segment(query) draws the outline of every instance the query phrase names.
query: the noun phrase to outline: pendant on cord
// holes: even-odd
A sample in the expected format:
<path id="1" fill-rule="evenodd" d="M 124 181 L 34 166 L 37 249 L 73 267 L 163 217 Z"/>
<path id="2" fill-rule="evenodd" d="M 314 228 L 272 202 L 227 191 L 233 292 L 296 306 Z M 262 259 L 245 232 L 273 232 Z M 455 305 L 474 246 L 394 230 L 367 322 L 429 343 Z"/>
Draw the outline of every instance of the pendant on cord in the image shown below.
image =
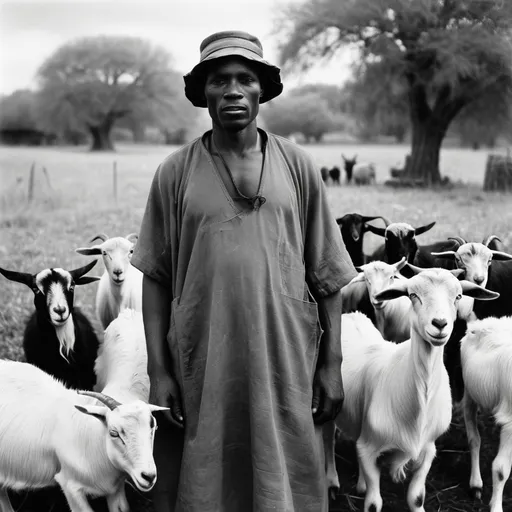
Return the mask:
<path id="1" fill-rule="evenodd" d="M 247 198 L 253 210 L 257 211 L 266 201 L 266 198 L 260 195 L 257 195 L 251 198 Z"/>

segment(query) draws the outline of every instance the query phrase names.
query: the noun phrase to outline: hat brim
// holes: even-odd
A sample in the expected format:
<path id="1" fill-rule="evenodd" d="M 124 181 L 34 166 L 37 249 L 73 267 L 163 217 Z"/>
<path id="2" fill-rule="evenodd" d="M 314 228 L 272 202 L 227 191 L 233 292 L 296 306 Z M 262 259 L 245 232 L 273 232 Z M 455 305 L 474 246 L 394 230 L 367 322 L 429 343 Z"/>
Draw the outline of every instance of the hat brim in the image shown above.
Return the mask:
<path id="1" fill-rule="evenodd" d="M 280 76 L 280 68 L 269 63 L 253 52 L 244 48 L 234 48 L 230 47 L 217 50 L 194 67 L 189 73 L 184 76 L 185 88 L 185 95 L 194 106 L 199 107 L 206 108 L 207 104 L 204 92 L 207 70 L 212 61 L 226 57 L 241 57 L 250 61 L 257 67 L 260 80 L 262 84 L 263 93 L 259 100 L 259 104 L 267 102 L 281 94 L 283 87 Z"/>

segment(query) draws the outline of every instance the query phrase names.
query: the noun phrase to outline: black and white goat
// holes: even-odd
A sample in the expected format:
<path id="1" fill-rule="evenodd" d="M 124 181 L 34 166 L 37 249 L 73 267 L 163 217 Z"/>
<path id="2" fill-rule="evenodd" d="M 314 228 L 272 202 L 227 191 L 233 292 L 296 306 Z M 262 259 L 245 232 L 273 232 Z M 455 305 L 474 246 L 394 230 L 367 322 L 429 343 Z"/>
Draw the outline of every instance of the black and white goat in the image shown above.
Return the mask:
<path id="1" fill-rule="evenodd" d="M 390 224 L 388 220 L 381 216 L 365 216 L 355 213 L 349 213 L 335 220 L 339 226 L 341 234 L 348 252 L 354 265 L 362 265 L 366 263 L 366 257 L 363 251 L 363 241 L 364 235 L 369 229 L 366 223 L 378 219 L 382 219 L 386 227 Z"/>
<path id="2" fill-rule="evenodd" d="M 78 308 L 74 306 L 74 285 L 82 285 L 99 280 L 96 276 L 84 276 L 98 262 L 95 260 L 87 265 L 70 271 L 59 268 L 47 268 L 35 274 L 6 270 L 0 267 L 0 273 L 10 280 L 21 283 L 31 288 L 34 294 L 35 310 L 28 320 L 24 334 L 23 345 L 26 361 L 40 368 L 61 381 L 70 388 L 92 390 L 96 381 L 94 366 L 99 344 L 94 328 L 85 314 Z"/>
<path id="3" fill-rule="evenodd" d="M 398 280 L 376 295 L 378 301 L 390 300 L 406 296 L 412 305 L 410 312 L 410 339 L 398 345 L 385 341 L 370 320 L 360 312 L 342 316 L 343 330 L 341 342 L 344 359 L 342 367 L 345 395 L 343 411 L 335 421 L 345 438 L 355 441 L 360 471 L 357 487 L 359 492 L 365 492 L 364 512 L 381 512 L 383 503 L 379 486 L 380 471 L 377 460 L 382 453 L 391 454 L 391 476 L 396 481 L 404 478 L 406 464 L 413 462 L 413 475 L 407 491 L 407 503 L 412 512 L 424 512 L 425 492 L 425 481 L 436 453 L 435 441 L 451 426 L 452 406 L 448 376 L 443 361 L 443 349 L 449 338 L 457 312 L 457 305 L 463 294 L 479 299 L 492 300 L 498 295 L 467 281 L 459 281 L 456 276 L 463 270 L 419 269 L 419 273 L 408 279 Z M 334 438 L 326 447 L 327 485 L 335 488 L 339 485 L 333 456 Z"/>

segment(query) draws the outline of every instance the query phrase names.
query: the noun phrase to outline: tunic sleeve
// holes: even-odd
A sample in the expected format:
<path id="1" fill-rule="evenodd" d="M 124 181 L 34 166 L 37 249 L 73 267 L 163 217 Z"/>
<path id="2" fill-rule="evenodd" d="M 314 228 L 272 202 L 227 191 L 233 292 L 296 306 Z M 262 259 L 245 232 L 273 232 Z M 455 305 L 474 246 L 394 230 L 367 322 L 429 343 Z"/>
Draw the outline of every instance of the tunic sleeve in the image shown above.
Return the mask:
<path id="1" fill-rule="evenodd" d="M 306 269 L 306 276 L 308 284 L 318 296 L 322 297 L 337 292 L 358 274 L 347 251 L 328 201 L 327 192 L 319 171 L 312 162 L 308 162 L 308 169 L 306 182 L 307 188 L 303 193 L 306 202 L 305 219 L 305 239 L 304 254 Z"/>
<path id="2" fill-rule="evenodd" d="M 173 211 L 174 207 L 174 197 L 171 192 L 173 188 L 170 182 L 170 170 L 164 163 L 160 165 L 155 174 L 151 185 L 137 243 L 132 256 L 131 263 L 143 273 L 165 286 L 172 287 L 172 246 L 171 241 L 172 219 L 176 217 Z"/>

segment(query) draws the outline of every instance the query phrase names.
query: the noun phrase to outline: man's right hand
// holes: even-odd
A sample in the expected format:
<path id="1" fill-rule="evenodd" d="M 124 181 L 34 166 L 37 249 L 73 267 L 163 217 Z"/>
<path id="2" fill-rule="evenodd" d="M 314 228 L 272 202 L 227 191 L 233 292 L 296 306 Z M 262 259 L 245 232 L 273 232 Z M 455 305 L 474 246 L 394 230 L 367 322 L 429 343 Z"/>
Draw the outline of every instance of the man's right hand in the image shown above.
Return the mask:
<path id="1" fill-rule="evenodd" d="M 181 396 L 180 390 L 177 382 L 175 378 L 168 374 L 166 375 L 162 375 L 151 377 L 150 398 L 150 403 L 156 405 L 163 407 L 168 407 L 171 409 L 167 411 L 162 411 L 162 415 L 172 424 L 180 428 L 184 427 L 184 421 Z"/>

